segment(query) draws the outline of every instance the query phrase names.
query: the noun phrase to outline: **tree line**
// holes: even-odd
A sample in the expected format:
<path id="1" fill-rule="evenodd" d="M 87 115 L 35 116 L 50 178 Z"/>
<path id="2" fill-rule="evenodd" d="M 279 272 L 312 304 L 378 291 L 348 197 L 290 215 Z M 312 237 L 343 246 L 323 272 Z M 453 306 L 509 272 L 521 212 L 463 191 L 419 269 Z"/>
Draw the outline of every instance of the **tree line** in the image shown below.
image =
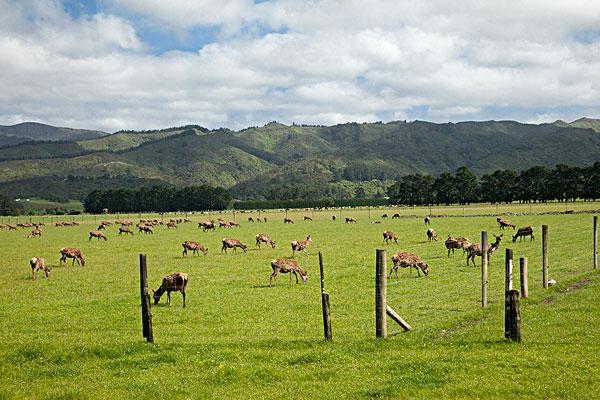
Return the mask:
<path id="1" fill-rule="evenodd" d="M 100 213 L 105 207 L 111 212 L 158 212 L 204 210 L 221 210 L 227 208 L 231 200 L 231 196 L 227 190 L 223 188 L 203 185 L 186 187 L 179 189 L 163 186 L 144 187 L 137 189 L 95 190 L 89 193 L 84 202 L 85 211 L 89 213 Z"/>
<path id="2" fill-rule="evenodd" d="M 458 168 L 454 175 L 447 172 L 440 174 L 436 179 L 430 175 L 414 174 L 403 176 L 395 183 L 389 187 L 387 193 L 392 204 L 413 205 L 444 204 L 467 204 L 475 202 L 506 203 L 515 201 L 524 202 L 545 202 L 553 200 L 564 201 L 573 201 L 577 199 L 588 200 L 595 200 L 600 198 L 600 162 L 596 162 L 590 167 L 574 167 L 558 163 L 552 170 L 542 166 L 532 167 L 519 173 L 513 170 L 497 170 L 491 174 L 485 174 L 479 179 L 465 166 Z"/>

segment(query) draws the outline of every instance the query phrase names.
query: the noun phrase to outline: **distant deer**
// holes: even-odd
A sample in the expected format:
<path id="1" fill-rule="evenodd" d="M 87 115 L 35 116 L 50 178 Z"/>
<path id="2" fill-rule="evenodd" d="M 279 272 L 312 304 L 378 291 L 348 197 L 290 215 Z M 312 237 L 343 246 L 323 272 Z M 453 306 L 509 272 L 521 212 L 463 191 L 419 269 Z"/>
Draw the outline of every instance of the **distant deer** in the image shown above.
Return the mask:
<path id="1" fill-rule="evenodd" d="M 525 227 L 519 228 L 516 233 L 512 238 L 512 242 L 516 242 L 517 238 L 520 238 L 520 241 L 522 241 L 523 237 L 530 236 L 530 241 L 534 240 L 534 234 L 533 227 L 531 226 L 527 226 Z"/>
<path id="2" fill-rule="evenodd" d="M 383 234 L 383 238 L 386 244 L 393 240 L 396 244 L 398 244 L 398 240 L 396 234 L 392 231 L 384 231 Z"/>
<path id="3" fill-rule="evenodd" d="M 500 229 L 504 230 L 507 227 L 511 227 L 514 229 L 516 229 L 516 227 L 511 221 L 503 219 L 504 218 L 498 217 L 497 216 L 497 221 L 499 225 Z"/>
<path id="4" fill-rule="evenodd" d="M 468 255 L 467 256 L 467 267 L 469 264 L 469 260 L 472 260 L 474 267 L 476 262 L 474 261 L 476 256 L 482 256 L 482 247 L 480 243 L 475 243 L 468 246 L 467 251 Z M 489 247 L 487 252 L 489 257 L 500 247 L 500 243 L 502 239 L 503 233 L 499 236 L 493 235 L 495 238 L 495 242 L 491 245 Z"/>
<path id="5" fill-rule="evenodd" d="M 151 226 L 143 225 L 139 225 L 138 228 L 140 233 L 143 232 L 146 234 L 149 234 L 147 233 L 153 234 L 153 230 Z"/>
<path id="6" fill-rule="evenodd" d="M 334 215 L 332 215 L 332 220 L 335 221 L 336 220 L 336 216 Z"/>
<path id="7" fill-rule="evenodd" d="M 296 251 L 302 251 L 306 253 L 306 247 L 312 242 L 311 235 L 308 235 L 306 239 L 307 240 L 296 240 L 291 242 L 291 247 L 293 251 L 293 253 L 292 257 L 294 257 Z"/>
<path id="8" fill-rule="evenodd" d="M 288 218 L 284 218 L 284 223 L 290 224 L 294 224 L 293 220 Z"/>
<path id="9" fill-rule="evenodd" d="M 43 270 L 45 274 L 46 279 L 47 278 L 49 277 L 50 269 L 46 264 L 44 258 L 34 257 L 30 260 L 30 264 L 32 269 L 32 279 L 35 280 L 36 278 L 36 274 L 38 270 Z"/>
<path id="10" fill-rule="evenodd" d="M 124 233 L 127 234 L 125 235 L 129 234 L 133 235 L 134 234 L 129 228 L 125 226 L 121 226 L 119 229 L 119 235 L 120 235 Z"/>
<path id="11" fill-rule="evenodd" d="M 306 216 L 306 215 L 302 218 L 304 218 L 304 221 L 313 221 L 313 220 L 310 216 Z"/>
<path id="12" fill-rule="evenodd" d="M 84 266 L 85 264 L 85 260 L 83 255 L 80 249 L 76 248 L 66 247 L 68 248 L 62 248 L 60 249 L 61 257 L 59 261 L 59 263 L 65 262 L 66 265 L 66 259 L 69 258 L 73 259 L 72 265 L 74 265 L 74 262 L 77 261 L 79 265 Z"/>
<path id="13" fill-rule="evenodd" d="M 36 228 L 37 229 L 33 229 L 29 235 L 28 234 L 27 238 L 37 237 L 41 237 L 42 233 L 42 231 L 41 230 Z"/>
<path id="14" fill-rule="evenodd" d="M 247 246 L 240 241 L 241 240 L 234 239 L 230 239 L 224 238 L 226 239 L 222 239 L 222 244 L 223 244 L 221 252 L 225 251 L 227 254 L 227 249 L 229 248 L 233 248 L 235 253 L 238 247 L 243 249 L 244 252 L 247 252 Z"/>
<path id="15" fill-rule="evenodd" d="M 93 231 L 89 232 L 90 236 L 89 237 L 89 241 L 94 237 L 98 239 L 98 240 L 103 239 L 107 242 L 107 238 L 102 232 L 98 231 Z"/>
<path id="16" fill-rule="evenodd" d="M 275 248 L 275 243 L 270 237 L 265 234 L 258 234 L 256 235 L 255 236 L 256 242 L 256 246 L 260 248 L 260 243 L 265 243 L 270 244 L 272 248 Z"/>
<path id="17" fill-rule="evenodd" d="M 166 224 L 167 228 L 173 228 L 177 229 L 177 223 L 173 221 L 170 221 Z"/>
<path id="18" fill-rule="evenodd" d="M 229 221 L 230 228 L 231 227 L 238 227 L 239 229 L 240 225 L 238 222 L 234 221 Z"/>
<path id="19" fill-rule="evenodd" d="M 357 223 L 357 222 L 354 218 L 350 217 L 346 217 L 345 219 L 345 223 Z"/>
<path id="20" fill-rule="evenodd" d="M 428 238 L 428 241 L 436 241 L 438 240 L 436 232 L 433 229 L 429 228 L 426 233 Z"/>
<path id="21" fill-rule="evenodd" d="M 383 219 L 388 218 L 388 214 L 386 213 L 385 213 L 380 217 Z"/>
<path id="22" fill-rule="evenodd" d="M 208 248 L 205 248 L 204 246 L 197 242 L 193 241 L 186 241 L 182 243 L 183 251 L 183 256 L 187 255 L 188 250 L 192 250 L 193 254 L 199 255 L 199 251 L 203 253 L 205 257 L 206 256 L 208 252 Z"/>
<path id="23" fill-rule="evenodd" d="M 252 217 L 248 217 L 248 222 L 255 222 L 253 218 Z"/>
<path id="24" fill-rule="evenodd" d="M 298 275 L 300 275 L 304 284 L 308 279 L 307 274 L 304 270 L 300 268 L 298 261 L 293 259 L 279 258 L 281 259 L 275 259 L 271 261 L 271 265 L 273 272 L 270 277 L 269 286 L 271 286 L 273 278 L 275 281 L 275 286 L 277 286 L 277 277 L 279 273 L 290 273 L 290 288 L 292 285 L 292 274 L 294 274 L 296 278 L 296 283 L 298 283 Z"/>
<path id="25" fill-rule="evenodd" d="M 155 291 L 153 290 L 154 305 L 158 304 L 160 299 L 165 292 L 167 292 L 167 304 L 170 305 L 171 301 L 170 293 L 173 291 L 178 291 L 182 293 L 183 299 L 183 308 L 185 308 L 186 302 L 186 295 L 185 291 L 187 286 L 188 280 L 188 274 L 181 272 L 164 276 L 162 282 L 161 286 Z"/>
<path id="26" fill-rule="evenodd" d="M 398 267 L 409 268 L 410 276 L 412 276 L 412 268 L 416 269 L 420 278 L 420 269 L 427 277 L 429 272 L 428 265 L 423 262 L 416 254 L 407 252 L 402 252 L 392 255 L 393 266 L 389 273 L 388 278 L 392 278 L 392 274 L 394 271 L 397 279 L 398 277 Z"/>
<path id="27" fill-rule="evenodd" d="M 426 225 L 430 225 L 431 217 L 427 216 L 424 219 L 424 224 Z"/>
<path id="28" fill-rule="evenodd" d="M 400 214 L 399 213 L 395 213 L 394 215 L 393 213 L 392 219 L 398 219 L 400 218 Z"/>

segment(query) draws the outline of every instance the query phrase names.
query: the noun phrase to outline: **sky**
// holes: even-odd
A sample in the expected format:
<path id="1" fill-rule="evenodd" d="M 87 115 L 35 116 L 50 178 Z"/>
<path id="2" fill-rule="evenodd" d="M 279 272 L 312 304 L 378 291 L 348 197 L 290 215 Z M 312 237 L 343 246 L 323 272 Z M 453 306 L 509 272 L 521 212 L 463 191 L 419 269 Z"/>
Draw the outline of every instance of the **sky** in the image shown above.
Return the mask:
<path id="1" fill-rule="evenodd" d="M 112 132 L 123 129 L 154 129 L 197 123 L 208 128 L 261 126 L 269 122 L 333 125 L 338 123 L 407 120 L 443 122 L 508 119 L 536 123 L 600 116 L 600 2 L 596 0 L 306 0 L 0 0 L 0 126 L 29 121 Z"/>

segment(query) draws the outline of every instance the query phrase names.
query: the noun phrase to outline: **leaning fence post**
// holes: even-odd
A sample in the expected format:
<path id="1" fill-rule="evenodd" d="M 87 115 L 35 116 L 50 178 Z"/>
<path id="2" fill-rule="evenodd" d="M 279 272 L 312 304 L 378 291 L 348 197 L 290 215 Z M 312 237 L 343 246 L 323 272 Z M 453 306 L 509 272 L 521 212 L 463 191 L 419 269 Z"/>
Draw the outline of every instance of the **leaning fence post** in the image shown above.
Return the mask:
<path id="1" fill-rule="evenodd" d="M 548 226 L 543 224 L 542 229 L 542 253 L 543 251 L 542 260 L 542 269 L 543 287 L 546 288 L 548 287 Z"/>
<path id="2" fill-rule="evenodd" d="M 384 338 L 387 337 L 386 315 L 387 303 L 387 291 L 386 260 L 386 250 L 376 249 L 376 286 L 375 291 L 376 331 L 376 337 L 380 337 Z"/>
<path id="3" fill-rule="evenodd" d="M 506 249 L 505 268 L 505 338 L 508 338 L 510 333 L 510 327 L 511 323 L 510 319 L 511 315 L 509 312 L 509 301 L 510 303 L 509 293 L 513 290 L 512 285 L 512 268 L 513 254 L 512 249 L 508 248 Z"/>
<path id="4" fill-rule="evenodd" d="M 598 216 L 594 216 L 593 219 L 593 234 L 594 240 L 593 238 L 594 248 L 594 258 L 593 256 L 594 262 L 593 267 L 595 271 L 598 267 Z"/>
<path id="5" fill-rule="evenodd" d="M 481 235 L 482 239 L 482 307 L 486 307 L 487 303 L 487 296 L 488 274 L 488 250 L 489 244 L 487 231 L 482 231 Z"/>
<path id="6" fill-rule="evenodd" d="M 145 254 L 140 254 L 140 278 L 141 300 L 142 322 L 143 333 L 143 337 L 146 338 L 147 342 L 152 343 L 153 341 L 152 323 L 152 319 L 150 297 L 148 293 L 147 270 L 147 263 Z"/>
<path id="7" fill-rule="evenodd" d="M 324 331 L 324 336 L 326 340 L 331 340 L 332 338 L 331 315 L 330 310 L 329 293 L 325 292 L 324 285 L 324 274 L 322 253 L 319 251 L 319 259 L 321 282 L 322 306 L 323 315 Z"/>
<path id="8" fill-rule="evenodd" d="M 521 288 L 522 298 L 528 298 L 528 259 L 525 257 L 521 257 L 520 260 L 520 284 Z"/>

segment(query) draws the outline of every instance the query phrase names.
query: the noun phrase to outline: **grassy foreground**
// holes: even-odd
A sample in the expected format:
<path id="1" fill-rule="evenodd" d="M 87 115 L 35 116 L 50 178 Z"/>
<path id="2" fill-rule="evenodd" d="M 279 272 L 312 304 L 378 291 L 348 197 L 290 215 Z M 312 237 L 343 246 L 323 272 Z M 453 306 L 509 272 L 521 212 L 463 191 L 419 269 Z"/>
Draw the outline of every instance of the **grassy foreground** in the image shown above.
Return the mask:
<path id="1" fill-rule="evenodd" d="M 0 231 L 0 389 L 0 398 L 31 399 L 162 398 L 338 398 L 343 399 L 493 397 L 518 396 L 522 398 L 592 398 L 600 396 L 600 274 L 592 271 L 592 218 L 591 214 L 524 216 L 510 217 L 519 226 L 530 224 L 536 229 L 536 241 L 512 243 L 506 231 L 499 251 L 491 259 L 488 309 L 480 309 L 480 265 L 467 267 L 460 254 L 447 258 L 443 240 L 448 234 L 465 235 L 477 242 L 482 229 L 499 234 L 494 217 L 436 217 L 431 224 L 442 240 L 428 244 L 422 219 L 410 218 L 371 224 L 365 211 L 343 211 L 342 216 L 356 216 L 358 225 L 331 221 L 331 212 L 315 212 L 314 221 L 301 222 L 301 211 L 291 215 L 297 223 L 284 226 L 281 213 L 268 213 L 268 224 L 246 223 L 247 214 L 236 215 L 243 227 L 204 233 L 196 227 L 200 216 L 193 216 L 194 224 L 180 224 L 176 230 L 158 226 L 155 235 L 118 236 L 114 225 L 107 229 L 108 242 L 87 241 L 88 231 L 96 228 L 91 219 L 76 228 L 46 227 L 42 238 L 26 239 L 27 231 Z M 374 264 L 376 248 L 388 248 L 388 260 L 396 250 L 415 251 L 430 265 L 430 277 L 410 278 L 406 269 L 388 283 L 388 301 L 415 329 L 405 334 L 388 319 L 389 339 L 374 340 Z M 138 253 L 148 253 L 150 287 L 156 288 L 165 273 L 184 271 L 190 275 L 187 308 L 181 308 L 181 296 L 174 292 L 172 306 L 165 306 L 166 297 L 153 309 L 155 345 L 145 344 L 141 336 Z M 523 343 L 514 345 L 503 341 L 504 249 L 512 247 L 516 257 L 529 257 L 531 299 L 522 301 Z M 281 276 L 277 287 L 268 288 L 271 258 L 291 255 L 289 242 L 309 235 L 315 240 L 306 253 L 296 256 L 309 273 L 309 284 L 289 286 L 288 276 Z M 331 297 L 334 341 L 326 344 L 322 339 L 317 251 L 324 252 L 327 289 Z M 550 275 L 559 285 L 545 290 L 541 288 L 541 224 L 550 226 Z M 79 246 L 86 256 L 86 267 L 58 266 L 58 247 Z M 50 279 L 32 281 L 28 261 L 34 255 L 45 257 L 53 267 Z M 220 239 L 235 236 L 249 245 L 248 253 L 220 254 Z M 208 257 L 181 257 L 182 241 L 197 240 L 209 247 Z M 254 249 L 254 234 L 267 232 L 277 243 L 277 248 Z M 391 229 L 398 233 L 400 245 L 383 245 L 381 231 Z M 384 211 L 371 211 L 373 221 Z"/>

